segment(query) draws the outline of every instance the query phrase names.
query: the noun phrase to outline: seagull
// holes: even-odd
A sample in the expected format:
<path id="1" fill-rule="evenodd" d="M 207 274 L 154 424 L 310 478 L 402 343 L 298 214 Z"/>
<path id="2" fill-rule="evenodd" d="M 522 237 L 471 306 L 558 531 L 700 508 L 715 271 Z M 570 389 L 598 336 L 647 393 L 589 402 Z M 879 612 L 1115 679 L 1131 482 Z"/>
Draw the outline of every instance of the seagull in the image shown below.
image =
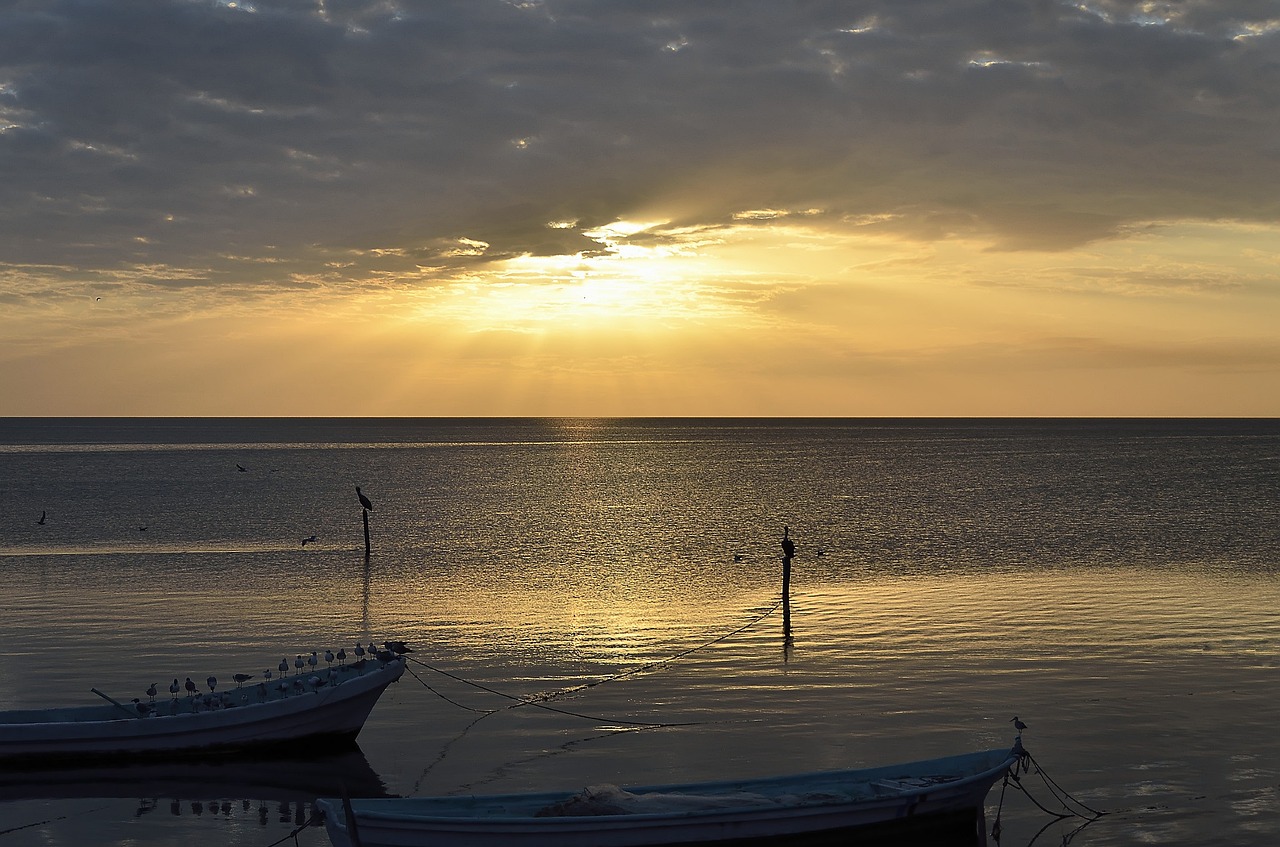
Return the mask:
<path id="1" fill-rule="evenodd" d="M 361 492 L 360 486 L 356 486 L 355 489 L 358 497 L 363 508 L 368 511 L 373 511 L 373 506 L 368 497 Z"/>
<path id="2" fill-rule="evenodd" d="M 169 688 L 170 691 L 174 698 L 176 699 L 181 689 L 177 678 L 175 678 Z"/>
<path id="3" fill-rule="evenodd" d="M 301 544 L 305 547 L 308 543 L 317 542 L 319 538 L 314 534 L 306 538 L 302 539 Z"/>
<path id="4" fill-rule="evenodd" d="M 1022 731 L 1028 728 L 1026 724 L 1021 721 L 1016 715 L 1011 720 L 1019 736 L 1021 735 Z"/>
<path id="5" fill-rule="evenodd" d="M 300 673 L 304 665 L 303 657 L 301 655 L 297 655 L 293 663 L 294 668 Z"/>
<path id="6" fill-rule="evenodd" d="M 236 682 L 238 687 L 242 686 L 243 683 L 253 678 L 252 675 L 241 673 L 237 673 L 232 677 Z"/>
<path id="7" fill-rule="evenodd" d="M 344 665 L 346 657 L 346 652 L 344 648 L 340 648 L 337 652 L 336 657 L 340 665 Z"/>
<path id="8" fill-rule="evenodd" d="M 286 658 L 282 658 L 282 659 L 278 666 L 278 669 L 282 675 L 287 675 L 288 670 L 289 666 Z"/>
<path id="9" fill-rule="evenodd" d="M 197 687 L 190 677 L 188 677 L 185 682 L 185 689 L 190 695 L 194 695 L 197 691 Z"/>
<path id="10" fill-rule="evenodd" d="M 333 651 L 329 649 L 327 649 L 324 657 L 328 665 L 331 665 L 335 658 Z"/>
<path id="11" fill-rule="evenodd" d="M 313 672 L 318 664 L 318 659 L 316 651 L 312 651 L 310 656 L 306 660 Z"/>
<path id="12" fill-rule="evenodd" d="M 245 467 L 237 463 L 237 468 L 239 472 L 246 472 L 247 470 Z"/>
<path id="13" fill-rule="evenodd" d="M 37 523 L 40 525 L 44 525 L 46 520 L 46 516 L 47 512 L 43 510 L 41 516 Z"/>
<path id="14" fill-rule="evenodd" d="M 217 680 L 215 676 L 210 675 L 206 681 L 211 693 L 213 693 L 215 689 L 217 684 Z"/>
<path id="15" fill-rule="evenodd" d="M 139 531 L 146 531 L 150 527 L 146 526 L 140 526 L 138 527 Z"/>
<path id="16" fill-rule="evenodd" d="M 263 673 L 264 679 L 270 681 L 273 677 L 273 673 L 271 669 L 265 669 Z"/>
<path id="17" fill-rule="evenodd" d="M 384 643 L 384 647 L 391 652 L 400 655 L 411 652 L 413 651 L 405 645 L 405 641 L 388 641 Z"/>
<path id="18" fill-rule="evenodd" d="M 356 657 L 358 661 L 362 661 L 366 653 L 365 648 L 359 643 L 355 644 L 354 652 Z"/>
<path id="19" fill-rule="evenodd" d="M 152 683 L 146 691 L 147 696 L 148 695 L 151 702 L 154 702 L 155 697 L 157 694 L 157 687 L 156 683 Z"/>
<path id="20" fill-rule="evenodd" d="M 739 553 L 735 553 L 732 560 L 736 563 L 741 563 L 743 560 L 743 554 Z"/>

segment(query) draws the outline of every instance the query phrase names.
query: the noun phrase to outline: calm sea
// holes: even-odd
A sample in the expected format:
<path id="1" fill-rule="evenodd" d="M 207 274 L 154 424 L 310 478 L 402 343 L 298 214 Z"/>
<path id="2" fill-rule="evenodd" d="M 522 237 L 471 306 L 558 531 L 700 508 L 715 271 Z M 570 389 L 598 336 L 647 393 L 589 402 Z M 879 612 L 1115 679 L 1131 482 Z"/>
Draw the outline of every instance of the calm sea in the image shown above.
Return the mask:
<path id="1" fill-rule="evenodd" d="M 308 817 L 310 800 L 346 782 L 355 794 L 427 795 L 697 780 L 891 763 L 1011 744 L 1014 714 L 1029 725 L 1023 742 L 1058 786 L 1106 816 L 1055 821 L 1033 801 L 1060 809 L 1038 775 L 989 796 L 988 822 L 1000 815 L 1003 845 L 1273 845 L 1280 842 L 1280 430 L 1278 420 L 414 420 L 0 419 L 0 709 L 97 703 L 91 687 L 126 701 L 176 677 L 259 673 L 287 656 L 397 637 L 410 642 L 420 663 L 381 699 L 352 753 L 305 744 L 248 766 L 120 768 L 70 774 L 0 772 L 0 845 L 274 845 Z M 796 541 L 788 639 L 779 607 L 782 528 Z M 511 706 L 515 699 L 604 681 L 554 698 L 555 710 Z M 371 555 L 366 560 L 357 484 L 372 498 Z M 306 828 L 297 843 L 326 845 L 322 829 Z"/>

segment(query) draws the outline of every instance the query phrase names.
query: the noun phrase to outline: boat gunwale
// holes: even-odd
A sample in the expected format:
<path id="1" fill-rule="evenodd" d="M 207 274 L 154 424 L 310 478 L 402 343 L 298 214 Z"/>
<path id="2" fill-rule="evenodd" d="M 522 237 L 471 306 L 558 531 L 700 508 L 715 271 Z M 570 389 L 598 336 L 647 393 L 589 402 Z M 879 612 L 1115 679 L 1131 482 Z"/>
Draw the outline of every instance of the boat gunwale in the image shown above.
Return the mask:
<path id="1" fill-rule="evenodd" d="M 352 808 L 358 820 L 373 825 L 410 829 L 432 824 L 442 830 L 484 830 L 494 834 L 508 828 L 575 831 L 593 828 L 612 829 L 626 825 L 699 823 L 734 817 L 765 818 L 798 818 L 847 809 L 892 806 L 937 793 L 964 793 L 964 789 L 987 781 L 988 785 L 1020 760 L 1017 748 L 976 751 L 967 754 L 868 768 L 816 771 L 801 774 L 696 783 L 672 783 L 621 788 L 635 794 L 677 793 L 681 790 L 733 789 L 747 793 L 753 786 L 783 786 L 795 782 L 857 778 L 857 782 L 870 783 L 869 775 L 887 779 L 893 770 L 985 757 L 994 762 L 1000 756 L 998 763 L 951 780 L 930 785 L 905 787 L 900 791 L 873 796 L 836 798 L 826 802 L 725 806 L 709 808 L 589 815 L 442 815 L 371 809 L 370 804 L 402 806 L 418 798 L 389 798 L 366 801 L 352 798 Z M 484 802 L 489 809 L 507 799 L 527 804 L 543 800 L 552 803 L 574 797 L 576 792 L 554 791 L 548 792 L 473 795 L 471 799 Z M 342 811 L 342 801 L 322 798 L 319 802 L 336 813 Z M 345 831 L 345 818 L 340 814 L 336 822 Z"/>

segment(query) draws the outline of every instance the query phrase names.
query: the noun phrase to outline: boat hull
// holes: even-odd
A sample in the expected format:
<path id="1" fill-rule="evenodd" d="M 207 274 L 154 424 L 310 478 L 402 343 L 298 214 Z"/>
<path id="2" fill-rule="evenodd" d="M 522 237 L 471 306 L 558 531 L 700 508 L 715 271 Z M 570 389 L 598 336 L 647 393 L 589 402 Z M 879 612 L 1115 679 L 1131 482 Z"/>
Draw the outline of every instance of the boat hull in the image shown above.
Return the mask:
<path id="1" fill-rule="evenodd" d="M 647 847 L 654 845 L 753 844 L 785 839 L 787 843 L 819 843 L 841 833 L 936 826 L 977 834 L 984 801 L 993 783 L 1018 761 L 1014 752 L 997 750 L 881 768 L 740 781 L 635 788 L 623 793 L 641 800 L 660 797 L 686 801 L 683 807 L 651 812 L 544 816 L 547 809 L 561 807 L 575 796 L 567 793 L 350 801 L 350 814 L 359 843 L 366 847 Z M 339 847 L 352 844 L 348 811 L 341 800 L 323 799 L 316 804 L 324 813 L 330 840 Z"/>
<path id="2" fill-rule="evenodd" d="M 232 753 L 290 743 L 307 738 L 329 737 L 354 740 L 385 688 L 401 676 L 406 666 L 403 657 L 335 670 L 322 685 L 279 690 L 279 682 L 233 689 L 222 695 L 230 705 L 201 710 L 197 698 L 180 698 L 158 704 L 145 716 L 130 715 L 128 706 L 110 706 L 0 713 L 0 760 L 23 761 L 38 765 L 111 756 L 144 757 L 179 754 Z"/>

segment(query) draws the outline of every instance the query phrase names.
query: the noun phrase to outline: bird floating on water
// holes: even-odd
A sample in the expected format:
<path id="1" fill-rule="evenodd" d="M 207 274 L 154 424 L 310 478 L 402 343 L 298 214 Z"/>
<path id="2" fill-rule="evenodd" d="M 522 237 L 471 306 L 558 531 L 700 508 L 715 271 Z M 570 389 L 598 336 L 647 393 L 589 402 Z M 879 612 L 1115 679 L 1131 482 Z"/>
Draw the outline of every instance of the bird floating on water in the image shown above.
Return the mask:
<path id="1" fill-rule="evenodd" d="M 360 502 L 363 508 L 368 511 L 373 511 L 373 505 L 368 497 L 361 492 L 360 486 L 356 486 L 355 489 Z"/>
<path id="2" fill-rule="evenodd" d="M 306 538 L 302 539 L 301 544 L 305 547 L 309 543 L 318 542 L 318 537 L 314 534 Z"/>
<path id="3" fill-rule="evenodd" d="M 46 516 L 47 512 L 43 510 L 39 520 L 37 522 L 38 525 L 44 525 L 46 521 Z"/>

